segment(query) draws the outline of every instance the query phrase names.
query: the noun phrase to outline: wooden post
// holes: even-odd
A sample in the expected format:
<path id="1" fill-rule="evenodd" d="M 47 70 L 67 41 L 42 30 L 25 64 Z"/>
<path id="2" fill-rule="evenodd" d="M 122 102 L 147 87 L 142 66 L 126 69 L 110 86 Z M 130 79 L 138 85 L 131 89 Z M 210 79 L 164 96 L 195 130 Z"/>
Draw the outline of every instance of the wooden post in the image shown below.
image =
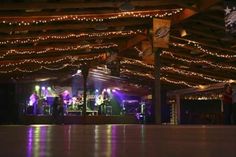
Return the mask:
<path id="1" fill-rule="evenodd" d="M 81 67 L 83 78 L 83 98 L 84 102 L 83 103 L 83 107 L 82 114 L 84 118 L 86 115 L 86 106 L 87 100 L 86 102 L 87 94 L 87 80 L 89 69 L 88 65 L 85 63 L 84 64 L 83 63 Z"/>
<path id="2" fill-rule="evenodd" d="M 154 91 L 155 95 L 154 97 L 155 113 L 155 123 L 157 124 L 161 124 L 162 120 L 161 122 L 161 91 L 160 74 L 160 65 L 161 67 L 160 60 L 160 54 L 162 51 L 161 47 L 160 49 L 159 47 L 156 52 L 154 52 L 155 59 L 154 60 L 154 66 L 155 70 L 154 68 L 155 84 L 154 82 L 155 88 L 154 86 L 155 93 Z"/>
<path id="3" fill-rule="evenodd" d="M 181 123 L 181 119 L 180 108 L 180 95 L 177 94 L 176 97 L 176 108 L 175 106 L 176 112 L 175 110 L 176 114 L 176 118 L 177 124 L 180 124 Z"/>

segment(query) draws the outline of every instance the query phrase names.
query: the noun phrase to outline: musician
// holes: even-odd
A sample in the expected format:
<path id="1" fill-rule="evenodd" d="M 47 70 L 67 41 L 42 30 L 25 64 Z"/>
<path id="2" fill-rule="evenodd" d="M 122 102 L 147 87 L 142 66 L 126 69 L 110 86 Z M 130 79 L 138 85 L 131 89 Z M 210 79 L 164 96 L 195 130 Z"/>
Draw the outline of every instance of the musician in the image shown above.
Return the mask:
<path id="1" fill-rule="evenodd" d="M 99 114 L 104 115 L 106 115 L 106 108 L 109 104 L 110 100 L 108 93 L 105 91 L 103 91 L 102 94 L 97 97 L 96 100 L 95 106 L 98 106 L 98 110 Z"/>
<path id="2" fill-rule="evenodd" d="M 71 99 L 70 94 L 68 90 L 65 90 L 62 94 L 62 98 L 64 103 L 63 106 L 63 113 L 66 114 L 67 114 L 67 109 L 69 104 L 71 104 Z"/>
<path id="3" fill-rule="evenodd" d="M 37 113 L 37 108 L 38 104 L 39 96 L 38 96 L 36 91 L 35 91 L 31 94 L 29 102 L 29 106 L 32 106 L 33 108 L 33 114 L 36 115 Z"/>

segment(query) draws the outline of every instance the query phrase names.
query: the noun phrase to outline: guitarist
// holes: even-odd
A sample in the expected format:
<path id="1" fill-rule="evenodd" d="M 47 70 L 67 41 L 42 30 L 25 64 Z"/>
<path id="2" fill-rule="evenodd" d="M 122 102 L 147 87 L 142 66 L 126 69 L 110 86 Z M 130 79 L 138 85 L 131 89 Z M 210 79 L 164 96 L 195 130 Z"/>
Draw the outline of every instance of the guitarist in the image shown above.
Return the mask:
<path id="1" fill-rule="evenodd" d="M 106 115 L 106 106 L 109 105 L 109 100 L 110 102 L 108 93 L 103 91 L 102 94 L 97 97 L 96 101 L 95 106 L 97 106 L 100 108 L 98 110 L 99 114 L 104 115 Z"/>
<path id="2" fill-rule="evenodd" d="M 99 114 L 103 114 L 104 110 L 103 112 L 104 108 L 103 103 L 103 95 L 101 94 L 102 95 L 98 95 L 96 99 L 95 106 L 98 106 L 98 110 Z"/>

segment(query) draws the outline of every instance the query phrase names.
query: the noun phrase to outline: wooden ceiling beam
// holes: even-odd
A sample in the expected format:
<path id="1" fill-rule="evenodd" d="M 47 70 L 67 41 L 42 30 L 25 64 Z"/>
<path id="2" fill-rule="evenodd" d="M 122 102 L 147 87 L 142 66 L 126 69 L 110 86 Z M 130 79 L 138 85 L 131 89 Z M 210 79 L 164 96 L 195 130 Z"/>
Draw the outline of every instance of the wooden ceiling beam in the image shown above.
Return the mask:
<path id="1" fill-rule="evenodd" d="M 195 10 L 193 9 L 185 8 L 180 14 L 176 14 L 172 16 L 171 21 L 172 19 L 172 24 L 174 25 L 184 21 L 185 20 L 196 14 L 201 11 L 203 11 L 220 2 L 222 0 L 199 0 L 201 1 L 197 1 L 197 3 L 193 6 L 197 8 Z"/>
<path id="2" fill-rule="evenodd" d="M 222 0 L 198 0 L 196 4 L 196 8 L 200 11 L 204 11 L 209 8 L 213 6 L 218 3 L 222 2 Z"/>
<path id="3" fill-rule="evenodd" d="M 189 29 L 187 29 L 187 32 L 190 32 L 190 37 L 191 39 L 191 35 L 194 34 L 202 37 L 206 37 L 208 40 L 208 38 L 216 40 L 220 40 L 222 37 L 223 36 L 215 35 L 210 31 L 206 32 L 207 31 L 200 31 L 196 30 L 193 28 Z"/>
<path id="4" fill-rule="evenodd" d="M 207 20 L 202 20 L 190 19 L 187 24 L 184 24 L 187 26 L 193 22 L 198 23 L 199 23 L 200 26 L 202 24 L 208 27 L 209 28 L 214 28 L 222 30 L 225 30 L 225 27 L 223 22 L 222 21 L 222 25 L 213 23 L 214 22 L 205 21 Z M 203 26 L 202 26 L 200 27 L 205 27 Z M 223 20 L 222 18 L 221 20 Z"/>
<path id="5" fill-rule="evenodd" d="M 45 2 L 38 3 L 34 2 L 30 3 L 25 2 L 23 3 L 1 3 L 0 6 L 0 10 L 30 10 L 53 9 L 73 9 L 96 8 L 119 8 L 119 6 L 124 2 L 99 2 L 99 6 L 97 2 L 59 2 L 55 3 Z M 180 5 L 184 3 L 190 3 L 195 1 L 193 0 L 157 0 L 159 1 L 151 0 L 147 0 L 143 1 L 139 0 L 140 1 L 132 1 L 130 2 L 133 6 L 138 7 L 149 7 L 165 5 Z"/>
<path id="6" fill-rule="evenodd" d="M 124 46 L 123 44 L 123 46 L 119 48 L 119 52 L 121 52 L 133 47 L 138 44 L 142 41 L 147 39 L 147 35 L 137 34 L 139 35 L 136 35 L 132 38 L 128 40 L 125 44 Z"/>

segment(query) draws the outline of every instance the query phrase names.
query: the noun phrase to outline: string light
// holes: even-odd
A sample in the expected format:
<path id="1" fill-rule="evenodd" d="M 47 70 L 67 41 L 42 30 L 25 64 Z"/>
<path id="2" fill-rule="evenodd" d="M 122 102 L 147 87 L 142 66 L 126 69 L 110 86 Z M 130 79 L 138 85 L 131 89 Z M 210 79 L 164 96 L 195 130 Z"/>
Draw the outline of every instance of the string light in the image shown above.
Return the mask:
<path id="1" fill-rule="evenodd" d="M 193 88 L 197 86 L 196 85 L 192 85 L 184 81 L 177 81 L 171 80 L 165 77 L 161 77 L 160 80 L 173 84 L 181 85 L 185 85 L 185 86 Z M 145 74 L 133 71 L 126 69 L 121 69 L 121 73 L 127 73 L 138 76 L 145 77 L 151 79 L 155 79 L 153 75 L 147 73 Z"/>
<path id="2" fill-rule="evenodd" d="M 209 55 L 221 58 L 229 58 L 227 59 L 231 58 L 235 58 L 236 56 L 236 55 L 222 54 L 216 53 L 218 52 L 213 52 L 209 50 L 205 49 L 198 43 L 194 41 L 188 40 L 188 43 L 187 44 L 193 46 L 202 52 Z M 185 47 L 186 45 L 186 44 L 172 43 L 173 46 L 178 47 Z"/>
<path id="3" fill-rule="evenodd" d="M 17 71 L 26 73 L 30 73 L 38 71 L 44 69 L 53 71 L 60 70 L 66 67 L 71 66 L 76 66 L 72 64 L 67 64 L 60 67 L 56 68 L 50 68 L 45 66 L 41 66 L 38 68 L 31 70 L 24 69 L 18 68 L 18 67 L 12 70 L 2 71 L 0 71 L 0 73 L 6 73 L 4 74 L 9 73 L 11 73 Z"/>
<path id="4" fill-rule="evenodd" d="M 161 55 L 168 55 L 174 59 L 180 61 L 189 63 L 193 64 L 191 63 L 198 64 L 203 64 L 208 65 L 212 67 L 217 68 L 228 70 L 236 70 L 236 67 L 224 65 L 214 63 L 208 60 L 196 59 L 192 60 L 188 58 L 189 59 L 187 59 L 180 57 L 175 56 L 172 52 L 166 51 L 162 51 Z"/>
<path id="5" fill-rule="evenodd" d="M 1 18 L 3 19 L 0 23 L 4 24 L 13 25 L 20 26 L 18 27 L 25 26 L 34 24 L 38 25 L 39 24 L 44 24 L 52 22 L 67 21 L 84 21 L 97 22 L 101 22 L 105 20 L 110 20 L 115 19 L 128 17 L 139 18 L 150 18 L 157 17 L 161 18 L 169 16 L 171 16 L 180 12 L 184 9 L 182 8 L 177 8 L 175 9 L 171 9 L 155 10 L 137 11 L 121 12 L 117 13 L 101 14 L 100 15 L 96 14 L 78 15 L 66 15 L 60 16 L 42 17 L 40 20 L 37 16 L 37 19 L 33 19 L 33 18 L 25 20 L 25 21 L 20 19 L 23 19 L 19 17 L 5 18 Z M 22 20 L 20 21 L 15 21 L 17 20 Z"/>
<path id="6" fill-rule="evenodd" d="M 46 53 L 50 51 L 57 52 L 57 51 L 59 52 L 75 50 L 84 49 L 107 49 L 115 47 L 119 46 L 118 45 L 113 43 L 107 43 L 109 44 L 105 44 L 89 45 L 90 44 L 85 45 L 69 46 L 68 46 L 64 48 L 57 48 L 55 47 L 47 48 L 43 50 L 35 51 L 36 50 L 28 51 L 21 51 L 13 49 L 9 50 L 5 53 L 1 54 L 0 58 L 3 58 L 8 55 L 15 54 L 21 54 L 19 55 L 28 54 L 41 54 Z"/>
<path id="7" fill-rule="evenodd" d="M 188 76 L 193 76 L 200 77 L 200 78 L 214 82 L 228 82 L 228 80 L 220 80 L 206 76 L 202 75 L 204 74 L 193 72 L 187 71 L 182 69 L 178 69 L 173 67 L 161 67 L 161 71 L 169 71 L 183 75 Z M 122 64 L 127 64 L 136 65 L 145 66 L 143 67 L 154 69 L 154 66 L 152 65 L 146 64 L 141 61 L 132 59 L 127 59 L 120 62 Z"/>
<path id="8" fill-rule="evenodd" d="M 205 76 L 204 75 L 200 73 L 192 72 L 180 69 L 179 69 L 172 67 L 161 67 L 161 70 L 166 71 L 170 71 L 180 74 L 187 76 L 196 76 L 204 79 L 207 80 L 214 82 L 228 82 L 224 80 L 220 80 L 213 78 Z"/>
<path id="9" fill-rule="evenodd" d="M 108 32 L 90 33 L 85 33 L 73 34 L 73 33 L 65 35 L 53 35 L 43 36 L 39 36 L 35 38 L 20 39 L 12 40 L 0 41 L 0 45 L 13 44 L 21 44 L 32 43 L 36 43 L 42 41 L 53 39 L 57 39 L 57 40 L 73 38 L 90 37 L 103 37 L 113 35 L 123 35 L 121 36 L 134 35 L 140 33 L 144 32 L 143 31 L 138 29 L 139 30 L 122 31 L 114 31 Z"/>
<path id="10" fill-rule="evenodd" d="M 187 100 L 220 100 L 222 96 L 221 94 L 212 94 L 210 95 L 197 95 L 193 96 L 195 95 L 191 96 L 185 96 L 184 99 Z"/>
<path id="11" fill-rule="evenodd" d="M 197 85 L 192 85 L 184 81 L 177 81 L 171 80 L 165 77 L 161 77 L 160 79 L 169 83 L 180 85 L 184 85 L 188 87 L 195 88 L 196 86 Z"/>
<path id="12" fill-rule="evenodd" d="M 146 77 L 147 78 L 154 79 L 154 76 L 152 74 L 144 73 L 136 72 L 131 70 L 125 69 L 121 69 L 121 73 L 128 73 L 138 76 Z"/>
<path id="13" fill-rule="evenodd" d="M 162 51 L 161 56 L 166 55 L 168 55 L 174 59 L 179 61 L 196 64 L 203 64 L 208 65 L 215 68 L 218 68 L 226 70 L 236 70 L 236 67 L 225 65 L 214 63 L 212 61 L 200 59 L 196 59 L 192 60 L 189 58 L 187 59 L 180 57 L 175 56 L 174 53 L 173 53 L 169 51 Z M 146 64 L 140 61 L 143 66 L 147 67 L 154 68 L 154 66 Z M 136 47 L 133 48 L 139 52 L 139 53 L 143 54 L 143 51 L 140 50 Z"/>
<path id="14" fill-rule="evenodd" d="M 80 56 L 68 56 L 61 58 L 60 56 L 58 59 L 51 61 L 46 61 L 43 59 L 27 59 L 19 61 L 18 62 L 14 61 L 14 63 L 2 64 L 1 63 L 0 68 L 13 66 L 17 66 L 22 65 L 27 63 L 31 63 L 43 65 L 48 65 L 58 63 L 65 61 L 73 63 L 76 61 L 89 61 L 98 59 L 102 59 L 104 56 L 104 54 L 103 54 L 96 56 L 87 58 L 83 58 Z"/>
<path id="15" fill-rule="evenodd" d="M 154 66 L 152 65 L 150 65 L 143 62 L 139 60 L 131 59 L 126 58 L 125 60 L 121 60 L 120 63 L 121 64 L 127 64 L 138 65 L 143 66 L 147 68 L 152 68 L 153 70 Z"/>
<path id="16" fill-rule="evenodd" d="M 25 60 L 18 63 L 10 64 L 6 65 L 8 66 L 13 65 L 20 65 L 27 62 L 32 62 L 32 63 L 48 65 L 51 64 L 56 63 L 70 59 L 71 63 L 69 63 L 65 64 L 60 67 L 56 68 L 55 67 L 53 68 L 41 65 L 39 68 L 34 68 L 36 69 L 30 70 L 24 69 L 17 67 L 11 70 L 0 70 L 0 73 L 11 73 L 17 71 L 23 72 L 26 73 L 30 73 L 38 71 L 42 69 L 44 69 L 54 71 L 62 69 L 69 66 L 74 66 L 78 67 L 79 66 L 73 63 L 76 61 L 80 61 L 78 62 L 86 61 L 90 61 L 94 60 L 101 59 L 105 56 L 104 55 L 105 54 L 100 55 L 92 57 L 84 58 L 72 56 L 67 56 L 63 58 L 58 59 L 53 61 L 46 61 L 40 60 L 42 61 L 36 60 Z M 2 64 L 1 67 L 3 67 Z"/>

